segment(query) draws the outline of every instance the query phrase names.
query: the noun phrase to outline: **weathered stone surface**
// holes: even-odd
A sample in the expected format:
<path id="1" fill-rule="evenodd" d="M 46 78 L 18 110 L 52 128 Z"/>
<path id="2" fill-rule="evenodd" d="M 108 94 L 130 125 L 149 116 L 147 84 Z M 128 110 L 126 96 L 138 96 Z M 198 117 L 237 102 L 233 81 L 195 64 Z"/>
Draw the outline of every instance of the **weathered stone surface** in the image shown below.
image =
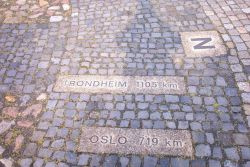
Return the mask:
<path id="1" fill-rule="evenodd" d="M 36 100 L 41 101 L 43 101 L 47 99 L 47 94 L 45 93 L 41 93 L 36 99 Z"/>
<path id="2" fill-rule="evenodd" d="M 29 18 L 34 19 L 39 17 L 43 15 L 43 13 L 37 13 L 39 14 L 32 15 L 27 18 Z"/>
<path id="3" fill-rule="evenodd" d="M 20 98 L 21 103 L 20 106 L 27 106 L 25 105 L 29 102 L 30 98 L 30 95 L 25 95 Z"/>
<path id="4" fill-rule="evenodd" d="M 28 158 L 20 160 L 19 165 L 22 167 L 26 167 L 31 166 L 32 162 L 32 159 L 31 158 Z"/>
<path id="5" fill-rule="evenodd" d="M 191 136 L 189 132 L 184 130 L 162 130 L 140 129 L 128 129 L 114 128 L 92 127 L 83 127 L 80 141 L 80 145 L 78 151 L 82 152 L 101 153 L 110 153 L 133 154 L 150 154 L 165 155 L 193 157 L 193 149 L 192 145 Z"/>
<path id="6" fill-rule="evenodd" d="M 24 5 L 26 2 L 26 0 L 17 0 L 16 3 L 16 4 L 20 5 Z"/>
<path id="7" fill-rule="evenodd" d="M 31 156 L 35 154 L 37 149 L 37 145 L 35 143 L 31 143 L 29 144 L 28 144 L 23 153 L 25 156 Z"/>
<path id="8" fill-rule="evenodd" d="M 15 102 L 16 100 L 15 96 L 10 95 L 6 95 L 8 96 L 5 96 L 5 100 L 8 102 Z"/>
<path id="9" fill-rule="evenodd" d="M 90 93 L 138 93 L 161 94 L 182 94 L 186 92 L 185 84 L 184 82 L 184 78 L 180 77 L 169 77 L 163 76 L 155 77 L 146 76 L 142 77 L 136 76 L 138 77 L 118 76 L 106 76 L 84 75 L 66 75 L 64 76 L 59 76 L 55 86 L 54 90 L 58 92 L 76 92 L 81 93 L 79 92 Z"/>
<path id="10" fill-rule="evenodd" d="M 250 8 L 246 8 L 242 9 L 243 12 L 247 14 L 250 14 Z"/>
<path id="11" fill-rule="evenodd" d="M 246 92 L 250 92 L 250 84 L 247 82 L 238 82 L 237 84 L 240 90 Z"/>
<path id="12" fill-rule="evenodd" d="M 250 103 L 250 93 L 242 93 L 241 96 L 243 100 L 243 102 L 248 103 Z"/>
<path id="13" fill-rule="evenodd" d="M 38 141 L 43 139 L 46 133 L 42 131 L 34 131 L 32 136 L 31 137 L 31 141 Z"/>
<path id="14" fill-rule="evenodd" d="M 42 104 L 35 104 L 31 106 L 30 106 L 27 108 L 22 112 L 22 116 L 24 116 L 24 117 L 28 115 L 33 115 L 35 117 L 39 116 L 38 115 L 42 110 Z"/>
<path id="15" fill-rule="evenodd" d="M 50 22 L 59 22 L 63 20 L 63 16 L 51 16 L 50 18 Z"/>
<path id="16" fill-rule="evenodd" d="M 0 157 L 5 150 L 1 145 L 0 148 Z"/>
<path id="17" fill-rule="evenodd" d="M 47 9 L 49 10 L 60 10 L 60 6 L 52 6 Z"/>
<path id="18" fill-rule="evenodd" d="M 196 151 L 196 156 L 200 157 L 204 157 L 212 155 L 211 154 L 211 149 L 209 145 L 202 144 L 198 144 L 200 145 L 197 145 L 195 149 Z"/>
<path id="19" fill-rule="evenodd" d="M 244 145 L 248 146 L 250 142 L 249 141 L 248 136 L 243 134 L 233 134 L 233 138 L 236 145 Z"/>
<path id="20" fill-rule="evenodd" d="M 24 141 L 24 136 L 22 135 L 20 135 L 16 138 L 14 151 L 19 151 L 21 148 Z"/>
<path id="21" fill-rule="evenodd" d="M 246 115 L 250 115 L 250 105 L 246 104 L 244 105 L 243 106 L 244 110 Z"/>
<path id="22" fill-rule="evenodd" d="M 10 129 L 13 124 L 14 126 L 15 122 L 14 121 L 8 122 L 10 121 L 2 121 L 0 124 L 0 135 Z"/>
<path id="23" fill-rule="evenodd" d="M 70 9 L 70 6 L 68 4 L 64 4 L 61 6 L 64 8 L 62 9 L 66 11 Z"/>
<path id="24" fill-rule="evenodd" d="M 33 122 L 25 120 L 23 121 L 18 121 L 17 124 L 18 126 L 27 128 L 32 126 L 33 124 Z"/>
<path id="25" fill-rule="evenodd" d="M 188 57 L 196 57 L 215 56 L 220 56 L 227 53 L 227 51 L 222 41 L 219 36 L 219 34 L 215 31 L 197 31 L 195 32 L 181 32 L 181 36 L 182 42 L 185 52 Z"/>
<path id="26" fill-rule="evenodd" d="M 19 109 L 16 107 L 7 107 L 3 109 L 2 112 L 3 114 L 11 117 L 16 118 L 17 117 L 19 113 Z"/>
<path id="27" fill-rule="evenodd" d="M 12 167 L 13 163 L 13 160 L 10 158 L 6 159 L 0 159 L 0 162 L 4 165 L 6 166 L 4 167 Z"/>
<path id="28" fill-rule="evenodd" d="M 99 166 L 144 167 L 148 166 L 175 167 L 203 167 L 232 166 L 247 167 L 246 163 L 250 160 L 249 134 L 250 120 L 250 107 L 248 101 L 250 73 L 250 35 L 249 15 L 245 13 L 249 0 L 212 1 L 206 0 L 195 1 L 191 0 L 109 0 L 105 1 L 79 0 L 25 0 L 2 0 L 0 4 L 0 75 L 0 121 L 15 120 L 15 125 L 0 135 L 1 145 L 5 149 L 0 158 L 14 157 L 13 166 L 59 166 Z M 192 130 L 192 139 L 195 158 L 179 156 L 151 155 L 141 154 L 137 155 L 84 153 L 76 153 L 78 139 L 80 139 L 82 125 L 99 127 L 159 129 Z M 77 93 L 71 92 L 59 93 L 52 90 L 59 75 L 129 76 L 133 77 L 138 76 L 173 76 L 184 77 L 188 92 L 181 95 L 164 93 L 160 94 L 143 93 L 133 94 L 125 92 L 119 94 L 105 93 Z M 180 32 L 195 32 L 206 31 L 217 31 L 223 39 L 223 43 L 227 48 L 227 53 L 214 57 L 207 57 L 209 50 L 213 50 L 215 46 L 209 37 L 205 39 L 194 39 L 191 43 L 194 50 L 205 50 L 200 57 L 187 57 L 181 41 Z M 23 118 L 22 113 L 27 107 L 37 103 L 46 106 L 42 115 L 38 114 L 36 118 L 31 115 L 32 111 Z M 22 147 L 18 153 L 14 151 L 16 137 L 21 134 L 25 137 Z M 13 117 L 3 114 L 3 109 L 7 107 L 17 107 L 20 112 Z M 48 24 L 50 16 L 63 16 L 63 21 L 56 23 Z M 5 99 L 7 95 L 15 96 L 15 100 Z M 8 22 L 13 24 L 3 24 Z"/>
<path id="29" fill-rule="evenodd" d="M 39 0 L 39 5 L 42 6 L 48 5 L 48 2 L 45 0 Z"/>

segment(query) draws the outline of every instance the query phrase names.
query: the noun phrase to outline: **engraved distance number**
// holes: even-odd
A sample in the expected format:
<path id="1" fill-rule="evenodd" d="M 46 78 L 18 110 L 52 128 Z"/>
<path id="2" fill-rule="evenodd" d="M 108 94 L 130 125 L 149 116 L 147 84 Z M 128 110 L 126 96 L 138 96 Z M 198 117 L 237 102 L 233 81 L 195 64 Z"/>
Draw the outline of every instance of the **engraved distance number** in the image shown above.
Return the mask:
<path id="1" fill-rule="evenodd" d="M 184 147 L 184 145 L 183 141 L 179 140 L 173 140 L 165 139 L 163 142 L 159 139 L 155 137 L 139 137 L 139 145 L 154 146 L 160 145 L 164 144 L 167 147 L 175 147 L 180 148 Z"/>
<path id="2" fill-rule="evenodd" d="M 140 137 L 139 140 L 139 144 L 142 145 L 149 145 L 147 146 L 158 145 L 159 143 L 159 139 L 157 138 L 144 137 Z"/>
<path id="3" fill-rule="evenodd" d="M 177 83 L 165 82 L 148 81 L 139 80 L 137 81 L 136 82 L 136 87 L 139 88 L 159 88 L 163 87 L 161 88 L 172 89 L 179 89 L 179 87 Z"/>

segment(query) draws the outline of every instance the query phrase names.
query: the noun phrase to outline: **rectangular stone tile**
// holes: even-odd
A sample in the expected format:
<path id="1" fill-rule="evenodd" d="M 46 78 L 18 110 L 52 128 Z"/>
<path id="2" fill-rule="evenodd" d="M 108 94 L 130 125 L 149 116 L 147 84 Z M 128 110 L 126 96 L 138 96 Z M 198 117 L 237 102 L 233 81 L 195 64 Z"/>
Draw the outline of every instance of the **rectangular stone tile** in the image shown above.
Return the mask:
<path id="1" fill-rule="evenodd" d="M 54 90 L 57 92 L 65 92 L 88 93 L 137 93 L 158 94 L 185 94 L 186 90 L 184 79 L 183 77 L 158 76 L 110 76 L 88 75 L 64 75 L 58 77 Z"/>
<path id="2" fill-rule="evenodd" d="M 181 32 L 181 38 L 184 49 L 187 56 L 188 57 L 199 57 L 214 56 L 218 56 L 225 55 L 227 52 L 226 48 L 223 43 L 223 42 L 218 33 L 219 32 L 213 31 L 195 31 L 193 32 Z"/>
<path id="3" fill-rule="evenodd" d="M 143 154 L 165 155 L 178 156 L 193 157 L 193 149 L 190 132 L 186 130 L 170 130 L 148 129 L 130 129 L 120 128 L 98 127 L 83 127 L 79 145 L 78 150 L 79 152 L 98 153 L 108 153 L 131 154 Z"/>

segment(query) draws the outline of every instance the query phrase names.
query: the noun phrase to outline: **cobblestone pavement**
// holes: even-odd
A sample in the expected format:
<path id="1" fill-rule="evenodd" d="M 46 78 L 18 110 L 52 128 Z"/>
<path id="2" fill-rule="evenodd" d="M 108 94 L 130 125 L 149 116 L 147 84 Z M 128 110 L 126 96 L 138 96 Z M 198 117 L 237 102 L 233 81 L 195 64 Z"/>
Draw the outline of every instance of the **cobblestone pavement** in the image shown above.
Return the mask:
<path id="1" fill-rule="evenodd" d="M 32 23 L 45 23 L 49 21 L 54 22 L 58 22 L 63 20 L 64 19 L 66 20 L 68 15 L 70 14 L 71 8 L 68 0 L 36 0 L 1 0 L 0 3 L 0 23 Z"/>
<path id="2" fill-rule="evenodd" d="M 0 166 L 43 167 L 89 166 L 148 167 L 160 166 L 183 167 L 250 167 L 250 137 L 249 132 L 250 120 L 250 0 L 103 0 L 77 0 L 65 1 L 25 0 L 11 1 L 1 0 L 0 5 L 0 144 Z M 81 153 L 77 152 L 82 125 L 86 126 L 155 129 L 185 129 L 191 131 L 194 150 L 194 159 L 157 155 L 138 155 L 96 154 Z M 187 93 L 182 95 L 170 94 L 155 95 L 149 94 L 109 94 L 59 93 L 52 90 L 57 78 L 60 74 L 143 76 L 177 76 L 184 77 L 187 88 Z M 215 56 L 187 57 L 182 44 L 180 32 L 194 32 L 203 31 L 217 31 L 227 49 L 227 54 Z"/>

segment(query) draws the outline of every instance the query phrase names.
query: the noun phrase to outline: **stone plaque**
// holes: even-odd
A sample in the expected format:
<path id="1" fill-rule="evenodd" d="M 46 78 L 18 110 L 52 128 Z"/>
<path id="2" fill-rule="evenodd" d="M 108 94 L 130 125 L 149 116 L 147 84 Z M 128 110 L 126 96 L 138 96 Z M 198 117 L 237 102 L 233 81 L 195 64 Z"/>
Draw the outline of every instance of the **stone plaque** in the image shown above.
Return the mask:
<path id="1" fill-rule="evenodd" d="M 55 86 L 54 90 L 58 92 L 65 92 L 88 93 L 138 93 L 159 94 L 184 94 L 186 91 L 185 85 L 183 77 L 178 77 L 156 76 L 108 76 L 86 75 L 65 75 L 63 76 L 59 76 Z"/>
<path id="2" fill-rule="evenodd" d="M 80 145 L 78 149 L 79 152 L 98 153 L 103 153 L 134 154 L 146 154 L 165 155 L 178 156 L 193 157 L 193 149 L 190 132 L 186 130 L 169 130 L 147 129 L 129 129 L 119 128 L 97 127 L 83 127 L 81 136 L 80 141 Z"/>
<path id="3" fill-rule="evenodd" d="M 223 44 L 223 42 L 219 36 L 218 32 L 214 31 L 197 31 L 195 32 L 181 32 L 181 38 L 182 42 L 185 52 L 188 57 L 199 57 L 214 56 L 218 56 L 223 55 L 227 53 L 226 47 Z"/>

